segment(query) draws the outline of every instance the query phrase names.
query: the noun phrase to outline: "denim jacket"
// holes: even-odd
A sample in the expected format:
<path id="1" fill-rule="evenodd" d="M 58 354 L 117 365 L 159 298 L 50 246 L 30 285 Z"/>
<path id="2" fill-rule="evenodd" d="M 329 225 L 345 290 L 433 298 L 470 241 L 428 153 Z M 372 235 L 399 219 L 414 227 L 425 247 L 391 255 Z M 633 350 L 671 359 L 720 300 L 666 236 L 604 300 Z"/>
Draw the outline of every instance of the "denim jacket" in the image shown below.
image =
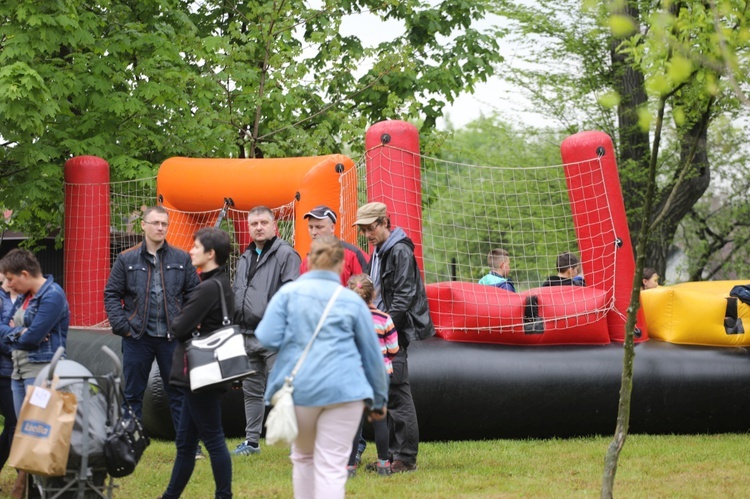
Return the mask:
<path id="1" fill-rule="evenodd" d="M 59 346 L 66 347 L 66 343 L 70 319 L 69 306 L 64 292 L 51 275 L 46 275 L 46 281 L 38 292 L 30 300 L 24 314 L 24 323 L 11 328 L 6 325 L 0 327 L 0 336 L 6 342 L 10 342 L 12 350 L 21 350 L 28 351 L 29 361 L 33 363 L 49 363 Z M 19 297 L 12 311 L 14 312 L 23 305 L 26 297 Z M 25 332 L 20 334 L 25 327 Z"/>
<path id="2" fill-rule="evenodd" d="M 314 341 L 307 357 L 293 382 L 293 397 L 295 404 L 302 406 L 319 406 L 363 400 L 372 408 L 381 408 L 387 403 L 389 382 L 371 314 L 365 302 L 351 290 L 344 289 L 337 298 L 318 336 Z M 313 333 L 328 301 L 334 292 L 341 284 L 339 276 L 332 271 L 314 270 L 304 274 L 295 281 L 285 285 L 274 295 L 255 333 L 257 338 L 265 348 L 279 353 L 269 376 L 265 397 L 267 404 L 291 372 Z"/>

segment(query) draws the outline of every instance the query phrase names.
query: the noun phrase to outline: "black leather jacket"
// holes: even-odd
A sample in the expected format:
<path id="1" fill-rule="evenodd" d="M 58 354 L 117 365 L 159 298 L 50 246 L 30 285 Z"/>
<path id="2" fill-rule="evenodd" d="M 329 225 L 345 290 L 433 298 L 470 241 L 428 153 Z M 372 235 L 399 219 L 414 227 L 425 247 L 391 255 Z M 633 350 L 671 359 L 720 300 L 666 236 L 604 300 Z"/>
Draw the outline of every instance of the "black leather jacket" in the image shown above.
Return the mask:
<path id="1" fill-rule="evenodd" d="M 391 316 L 398 334 L 400 346 L 405 347 L 412 341 L 422 340 L 435 335 L 435 329 L 430 316 L 425 288 L 419 268 L 414 255 L 414 243 L 407 237 L 398 241 L 380 255 L 380 281 L 381 297 L 387 313 Z"/>
<path id="2" fill-rule="evenodd" d="M 135 338 L 140 338 L 145 332 L 148 320 L 153 264 L 147 251 L 145 242 L 121 252 L 114 264 L 104 292 L 104 304 L 113 333 L 120 336 L 125 336 L 129 333 Z M 199 284 L 200 280 L 188 254 L 184 251 L 169 245 L 165 242 L 158 251 L 165 301 L 167 326 L 171 331 L 171 322 L 177 316 L 192 290 Z"/>

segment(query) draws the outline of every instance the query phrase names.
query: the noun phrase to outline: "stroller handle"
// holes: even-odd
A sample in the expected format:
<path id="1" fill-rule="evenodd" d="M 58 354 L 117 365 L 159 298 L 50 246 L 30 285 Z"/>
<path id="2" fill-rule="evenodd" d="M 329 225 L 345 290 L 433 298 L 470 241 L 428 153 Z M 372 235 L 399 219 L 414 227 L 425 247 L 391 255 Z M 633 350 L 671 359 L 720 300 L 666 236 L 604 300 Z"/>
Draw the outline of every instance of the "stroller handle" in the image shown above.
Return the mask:
<path id="1" fill-rule="evenodd" d="M 105 345 L 101 345 L 101 349 L 105 354 L 111 358 L 115 367 L 115 372 L 118 377 L 121 375 L 122 367 L 121 361 L 117 355 L 110 348 Z"/>
<path id="2" fill-rule="evenodd" d="M 51 386 L 54 374 L 58 361 L 61 359 L 65 352 L 65 348 L 61 345 L 56 351 L 52 359 L 51 359 L 47 377 L 47 385 Z"/>

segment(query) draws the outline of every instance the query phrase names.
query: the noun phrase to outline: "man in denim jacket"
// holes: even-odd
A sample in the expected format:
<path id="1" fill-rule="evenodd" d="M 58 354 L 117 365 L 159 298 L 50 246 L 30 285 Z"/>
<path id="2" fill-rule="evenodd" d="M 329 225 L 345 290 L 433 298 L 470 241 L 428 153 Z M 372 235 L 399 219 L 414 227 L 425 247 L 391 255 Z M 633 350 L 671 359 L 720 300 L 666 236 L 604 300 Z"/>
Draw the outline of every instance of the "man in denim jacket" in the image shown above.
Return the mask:
<path id="1" fill-rule="evenodd" d="M 183 388 L 170 385 L 167 379 L 171 370 L 172 358 L 176 343 L 170 335 L 171 323 L 192 291 L 201 282 L 187 252 L 168 245 L 166 238 L 169 222 L 168 212 L 161 205 L 146 209 L 141 222 L 144 238 L 143 243 L 121 252 L 114 264 L 104 292 L 105 307 L 113 333 L 122 337 L 124 388 L 125 399 L 129 402 L 138 418 L 142 418 L 142 403 L 152 364 L 156 360 L 169 402 L 175 429 L 179 420 L 184 394 Z"/>

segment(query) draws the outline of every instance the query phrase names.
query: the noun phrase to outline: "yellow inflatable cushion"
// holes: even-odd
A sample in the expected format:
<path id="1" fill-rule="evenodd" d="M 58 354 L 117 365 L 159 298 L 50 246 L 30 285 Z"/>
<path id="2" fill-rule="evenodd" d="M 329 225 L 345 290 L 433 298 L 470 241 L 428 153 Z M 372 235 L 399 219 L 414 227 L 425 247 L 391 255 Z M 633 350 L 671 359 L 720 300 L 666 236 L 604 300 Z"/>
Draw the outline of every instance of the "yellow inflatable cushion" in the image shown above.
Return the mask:
<path id="1" fill-rule="evenodd" d="M 731 316 L 733 304 L 728 305 L 729 292 L 735 285 L 748 284 L 750 280 L 742 281 L 718 281 L 690 282 L 641 291 L 641 301 L 650 338 L 678 344 L 685 344 L 707 346 L 743 346 L 750 345 L 750 306 L 736 299 L 737 324 L 732 327 L 734 321 L 725 321 L 729 310 Z"/>

